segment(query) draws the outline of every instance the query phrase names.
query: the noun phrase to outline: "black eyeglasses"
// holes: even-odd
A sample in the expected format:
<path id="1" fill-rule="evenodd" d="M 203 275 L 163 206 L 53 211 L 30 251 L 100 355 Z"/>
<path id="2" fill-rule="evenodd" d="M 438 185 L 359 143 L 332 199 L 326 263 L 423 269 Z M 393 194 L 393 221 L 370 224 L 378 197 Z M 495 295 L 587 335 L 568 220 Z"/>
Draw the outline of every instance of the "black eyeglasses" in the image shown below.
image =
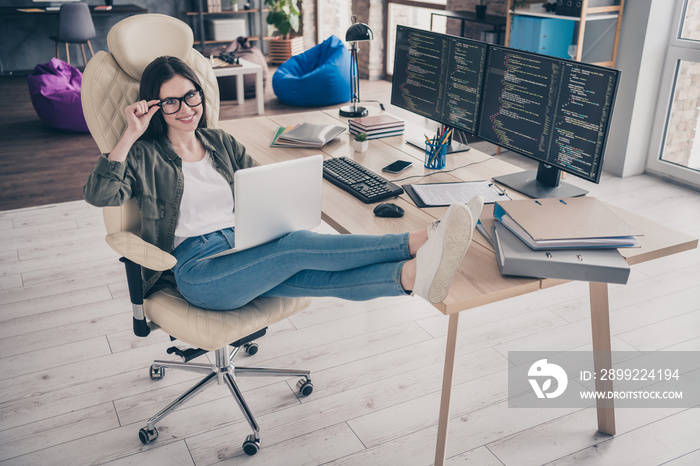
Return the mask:
<path id="1" fill-rule="evenodd" d="M 163 113 L 169 115 L 177 113 L 180 109 L 183 101 L 190 107 L 195 107 L 201 105 L 203 101 L 203 94 L 202 90 L 194 90 L 189 92 L 184 96 L 179 98 L 175 97 L 169 97 L 160 101 L 160 102 L 154 105 L 160 106 Z"/>

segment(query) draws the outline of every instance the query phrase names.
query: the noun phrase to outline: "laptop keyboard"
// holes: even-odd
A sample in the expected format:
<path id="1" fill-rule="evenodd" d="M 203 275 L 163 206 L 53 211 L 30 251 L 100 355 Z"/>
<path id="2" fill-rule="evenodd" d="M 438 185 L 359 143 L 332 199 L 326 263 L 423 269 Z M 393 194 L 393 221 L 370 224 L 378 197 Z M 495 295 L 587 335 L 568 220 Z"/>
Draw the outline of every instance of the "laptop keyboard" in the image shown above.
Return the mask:
<path id="1" fill-rule="evenodd" d="M 397 196 L 405 192 L 402 188 L 392 183 L 383 177 L 368 169 L 356 162 L 345 157 L 340 157 L 323 160 L 323 174 L 324 178 L 333 184 L 348 192 L 365 203 L 372 203 Z"/>

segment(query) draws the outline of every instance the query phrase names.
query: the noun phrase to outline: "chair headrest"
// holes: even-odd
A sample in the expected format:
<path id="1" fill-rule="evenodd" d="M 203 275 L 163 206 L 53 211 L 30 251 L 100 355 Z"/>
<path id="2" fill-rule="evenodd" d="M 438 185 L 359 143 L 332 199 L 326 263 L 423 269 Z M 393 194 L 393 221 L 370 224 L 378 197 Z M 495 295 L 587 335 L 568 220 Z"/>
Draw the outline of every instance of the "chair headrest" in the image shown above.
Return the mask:
<path id="1" fill-rule="evenodd" d="M 143 71 L 153 60 L 161 56 L 173 56 L 186 61 L 192 50 L 194 39 L 192 30 L 187 24 L 175 18 L 166 15 L 156 14 L 137 15 L 124 19 L 112 27 L 107 37 L 107 43 L 110 52 L 123 71 L 136 80 L 140 80 Z"/>

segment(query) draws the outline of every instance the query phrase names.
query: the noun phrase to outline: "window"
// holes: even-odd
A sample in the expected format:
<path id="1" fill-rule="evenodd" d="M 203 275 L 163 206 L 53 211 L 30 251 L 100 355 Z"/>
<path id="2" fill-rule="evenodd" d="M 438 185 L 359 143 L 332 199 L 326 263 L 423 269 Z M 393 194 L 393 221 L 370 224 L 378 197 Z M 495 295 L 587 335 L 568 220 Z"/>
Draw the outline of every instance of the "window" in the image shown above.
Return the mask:
<path id="1" fill-rule="evenodd" d="M 648 171 L 666 176 L 692 186 L 700 187 L 700 0 L 685 0 L 679 2 L 674 18 L 675 26 L 669 42 L 662 80 L 647 164 Z"/>

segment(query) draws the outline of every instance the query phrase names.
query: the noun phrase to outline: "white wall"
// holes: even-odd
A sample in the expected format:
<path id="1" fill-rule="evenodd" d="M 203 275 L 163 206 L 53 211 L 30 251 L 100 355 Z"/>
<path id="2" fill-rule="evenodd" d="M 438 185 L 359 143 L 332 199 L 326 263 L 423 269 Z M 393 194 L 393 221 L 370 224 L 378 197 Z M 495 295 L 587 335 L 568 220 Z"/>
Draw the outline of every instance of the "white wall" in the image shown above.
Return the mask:
<path id="1" fill-rule="evenodd" d="M 623 177 L 640 174 L 645 171 L 649 141 L 657 100 L 658 93 L 675 3 L 683 0 L 627 0 L 624 12 L 616 67 L 622 70 L 622 79 L 618 89 L 617 99 L 605 157 L 604 170 L 609 173 Z"/>

